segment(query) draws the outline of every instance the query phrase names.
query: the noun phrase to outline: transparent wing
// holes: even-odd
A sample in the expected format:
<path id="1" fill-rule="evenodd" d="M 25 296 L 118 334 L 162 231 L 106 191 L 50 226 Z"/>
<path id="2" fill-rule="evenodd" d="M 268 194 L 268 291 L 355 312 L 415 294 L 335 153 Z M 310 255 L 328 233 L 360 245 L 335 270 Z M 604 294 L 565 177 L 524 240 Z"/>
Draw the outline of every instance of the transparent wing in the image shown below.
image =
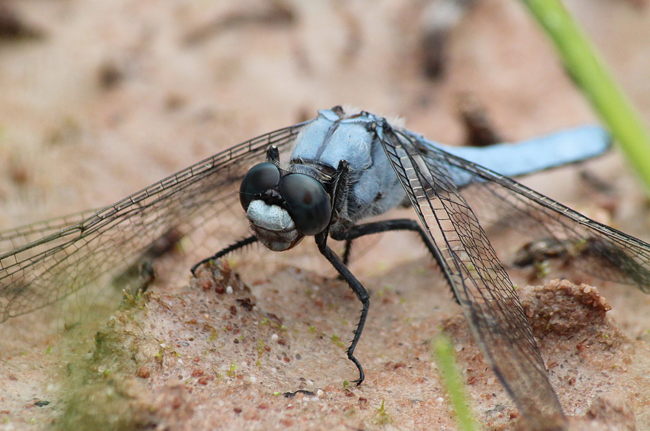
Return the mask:
<path id="1" fill-rule="evenodd" d="M 516 292 L 477 218 L 452 179 L 459 175 L 449 169 L 464 169 L 450 163 L 448 154 L 434 148 L 423 147 L 409 134 L 398 132 L 400 139 L 389 130 L 383 129 L 385 133 L 382 139 L 384 149 L 416 212 L 438 250 L 444 275 L 450 284 L 481 350 L 490 366 L 533 429 L 561 429 L 567 427 L 561 406 L 549 381 L 544 363 L 533 336 L 532 330 Z"/>
<path id="2" fill-rule="evenodd" d="M 522 245 L 534 241 L 541 241 L 555 253 L 577 261 L 576 269 L 605 280 L 637 286 L 643 292 L 650 293 L 650 244 L 593 220 L 511 179 L 463 159 L 427 146 L 421 149 L 426 159 L 444 164 L 455 178 L 462 176 L 471 178 L 462 190 L 463 196 L 479 219 L 483 227 L 489 227 L 499 234 L 507 236 L 509 244 L 519 241 Z"/>
<path id="3" fill-rule="evenodd" d="M 88 210 L 80 213 L 67 215 L 62 217 L 41 221 L 27 225 L 0 231 L 0 253 L 6 252 L 18 248 L 47 236 L 68 227 L 76 225 L 96 213 L 98 210 Z"/>
<path id="4" fill-rule="evenodd" d="M 88 212 L 0 232 L 0 245 L 14 247 L 0 255 L 0 323 L 10 318 L 28 313 L 54 303 L 92 283 L 100 283 L 101 277 L 119 277 L 127 272 L 144 256 L 164 252 L 165 246 L 198 229 L 204 229 L 203 224 L 218 224 L 210 231 L 218 233 L 217 243 L 224 247 L 237 240 L 237 233 L 245 232 L 245 223 L 241 217 L 228 217 L 230 207 L 238 203 L 238 188 L 240 180 L 253 162 L 264 158 L 267 148 L 271 145 L 287 150 L 305 123 L 272 132 L 235 146 L 174 174 L 114 204 L 93 213 Z M 240 223 L 240 229 L 234 229 L 229 223 Z"/>
<path id="5" fill-rule="evenodd" d="M 514 181 L 483 168 L 456 160 L 449 159 L 449 163 L 474 174 L 473 184 L 462 192 L 483 223 L 490 224 L 496 232 L 505 233 L 513 245 L 518 241 L 520 246 L 541 242 L 553 250 L 555 254 L 574 260 L 576 269 L 602 279 L 624 284 L 634 285 L 646 293 L 650 293 L 650 245 L 636 238 L 590 219 L 577 212 Z"/>

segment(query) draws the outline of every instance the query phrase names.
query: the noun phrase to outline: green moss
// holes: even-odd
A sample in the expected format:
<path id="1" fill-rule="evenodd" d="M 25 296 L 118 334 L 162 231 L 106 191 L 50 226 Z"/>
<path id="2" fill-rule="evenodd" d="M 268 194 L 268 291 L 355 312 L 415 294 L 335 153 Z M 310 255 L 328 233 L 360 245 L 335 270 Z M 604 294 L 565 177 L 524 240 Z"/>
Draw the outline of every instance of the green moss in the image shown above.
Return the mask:
<path id="1" fill-rule="evenodd" d="M 146 339 L 142 331 L 132 331 L 134 314 L 141 313 L 145 306 L 146 298 L 137 296 L 127 296 L 123 304 L 124 311 L 115 314 L 105 326 L 95 332 L 94 340 L 89 333 L 94 326 L 85 324 L 72 326 L 65 332 L 60 347 L 67 364 L 60 376 L 64 383 L 61 396 L 64 406 L 61 414 L 54 423 L 54 429 L 65 430 L 133 430 L 145 428 L 156 422 L 151 406 L 144 402 L 137 396 L 140 390 L 139 382 L 131 377 L 135 374 L 138 365 L 134 359 L 136 350 L 144 344 L 156 341 Z M 82 342 L 90 339 L 94 344 Z M 162 358 L 162 349 L 159 354 Z"/>
<path id="2" fill-rule="evenodd" d="M 135 403 L 133 397 L 129 396 L 123 380 L 113 379 L 100 379 L 93 382 L 88 382 L 84 386 L 77 388 L 70 393 L 65 402 L 66 406 L 62 415 L 55 423 L 55 428 L 62 430 L 133 430 L 140 429 L 145 426 L 147 421 L 142 418 L 138 418 L 138 412 L 142 410 Z"/>

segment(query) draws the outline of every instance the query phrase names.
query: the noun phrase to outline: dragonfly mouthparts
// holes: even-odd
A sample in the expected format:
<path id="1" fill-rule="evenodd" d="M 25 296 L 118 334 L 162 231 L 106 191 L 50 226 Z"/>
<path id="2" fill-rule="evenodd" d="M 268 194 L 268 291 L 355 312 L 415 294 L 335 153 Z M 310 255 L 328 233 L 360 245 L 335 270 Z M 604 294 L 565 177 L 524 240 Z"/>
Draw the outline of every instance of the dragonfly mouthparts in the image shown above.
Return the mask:
<path id="1" fill-rule="evenodd" d="M 285 251 L 297 245 L 304 236 L 296 228 L 294 221 L 286 210 L 276 205 L 270 205 L 260 200 L 255 200 L 250 203 L 247 212 L 247 218 L 251 223 L 251 227 L 262 244 L 269 249 L 273 251 Z"/>

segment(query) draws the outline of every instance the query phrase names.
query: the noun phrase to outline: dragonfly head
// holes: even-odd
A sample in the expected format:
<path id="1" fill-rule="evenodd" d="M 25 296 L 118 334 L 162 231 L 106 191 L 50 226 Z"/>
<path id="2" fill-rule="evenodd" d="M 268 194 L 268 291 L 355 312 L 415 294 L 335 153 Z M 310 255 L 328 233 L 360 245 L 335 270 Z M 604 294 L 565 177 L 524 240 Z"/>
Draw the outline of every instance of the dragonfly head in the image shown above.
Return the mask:
<path id="1" fill-rule="evenodd" d="M 321 183 L 311 176 L 301 173 L 290 173 L 282 171 L 272 162 L 263 162 L 250 169 L 243 179 L 240 188 L 240 202 L 246 212 L 252 228 L 259 240 L 269 249 L 275 251 L 283 251 L 294 247 L 307 235 L 315 235 L 325 230 L 330 222 L 332 212 L 330 198 Z"/>

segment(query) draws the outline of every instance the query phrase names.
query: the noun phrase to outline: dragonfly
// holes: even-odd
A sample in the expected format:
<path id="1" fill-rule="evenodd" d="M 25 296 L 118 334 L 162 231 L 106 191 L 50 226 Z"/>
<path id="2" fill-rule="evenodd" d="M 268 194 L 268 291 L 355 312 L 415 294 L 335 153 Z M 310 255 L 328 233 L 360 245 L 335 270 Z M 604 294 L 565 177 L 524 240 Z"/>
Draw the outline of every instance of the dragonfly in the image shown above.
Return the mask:
<path id="1" fill-rule="evenodd" d="M 441 270 L 467 320 L 472 333 L 489 366 L 533 429 L 565 429 L 567 422 L 513 283 L 488 238 L 492 227 L 496 226 L 500 235 L 511 232 L 530 242 L 540 238 L 578 259 L 583 270 L 606 280 L 635 285 L 646 293 L 650 292 L 650 244 L 590 219 L 510 178 L 591 158 L 606 152 L 610 146 L 609 135 L 599 126 L 585 126 L 514 144 L 500 144 L 483 148 L 444 146 L 366 111 L 347 112 L 340 106 L 319 112 L 314 119 L 256 137 L 203 160 L 105 208 L 0 232 L 0 244 L 12 247 L 0 255 L 0 322 L 45 308 L 102 279 L 122 280 L 139 267 L 152 277 L 151 267 L 145 264 L 165 253 L 174 243 L 211 223 L 220 251 L 194 264 L 192 272 L 200 265 L 221 258 L 257 242 L 278 253 L 294 248 L 306 237 L 313 237 L 321 255 L 330 263 L 359 299 L 362 310 L 347 356 L 358 369 L 357 385 L 364 380 L 363 367 L 354 354 L 370 308 L 369 293 L 348 268 L 351 244 L 360 237 L 391 231 L 415 231 Z M 412 207 L 418 217 L 377 220 L 372 218 L 399 207 Z M 328 240 L 344 241 L 345 249 L 342 258 L 330 248 Z"/>

